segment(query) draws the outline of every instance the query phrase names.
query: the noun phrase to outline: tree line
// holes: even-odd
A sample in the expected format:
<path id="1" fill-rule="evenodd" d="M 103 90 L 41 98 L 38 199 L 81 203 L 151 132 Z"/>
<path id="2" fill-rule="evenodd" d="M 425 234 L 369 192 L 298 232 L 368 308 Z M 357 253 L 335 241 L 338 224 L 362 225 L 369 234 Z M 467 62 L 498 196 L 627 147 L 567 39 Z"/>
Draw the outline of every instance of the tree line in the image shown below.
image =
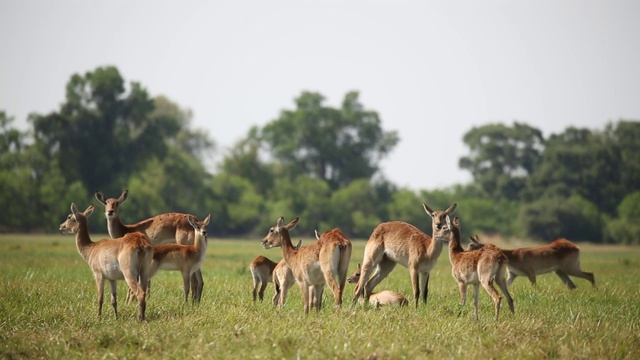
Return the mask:
<path id="1" fill-rule="evenodd" d="M 525 237 L 545 241 L 566 237 L 579 242 L 640 243 L 640 122 L 627 119 L 609 123 L 602 129 L 569 128 L 545 138 L 540 130 L 521 122 L 488 124 L 470 129 L 462 139 L 469 153 L 458 161 L 460 169 L 470 172 L 474 181 L 441 189 L 419 190 L 398 187 L 385 178 L 378 164 L 401 141 L 397 132 L 383 129 L 379 113 L 364 107 L 356 91 L 347 93 L 338 109 L 326 105 L 320 93 L 302 92 L 295 100 L 293 109 L 284 110 L 263 127 L 253 126 L 244 138 L 225 151 L 220 162 L 212 167 L 211 160 L 219 150 L 207 131 L 191 127 L 192 113 L 163 96 L 151 97 L 141 83 L 126 82 L 116 67 L 100 67 L 83 74 L 73 74 L 67 84 L 65 98 L 59 109 L 48 114 L 30 113 L 26 132 L 12 127 L 13 117 L 0 109 L 0 232 L 54 232 L 74 201 L 81 207 L 95 201 L 92 194 L 97 190 L 115 198 L 126 188 L 131 195 L 121 211 L 124 223 L 132 223 L 162 212 L 188 212 L 202 218 L 211 212 L 210 231 L 218 236 L 261 235 L 278 216 L 300 216 L 301 233 L 312 234 L 314 229 L 324 231 L 338 226 L 350 237 L 366 238 L 378 223 L 390 220 L 403 220 L 426 230 L 428 223 L 420 203 L 442 209 L 457 201 L 457 215 L 465 219 L 464 236 L 474 233 L 498 233 L 508 237 Z M 104 217 L 92 218 L 91 231 L 105 232 Z"/>

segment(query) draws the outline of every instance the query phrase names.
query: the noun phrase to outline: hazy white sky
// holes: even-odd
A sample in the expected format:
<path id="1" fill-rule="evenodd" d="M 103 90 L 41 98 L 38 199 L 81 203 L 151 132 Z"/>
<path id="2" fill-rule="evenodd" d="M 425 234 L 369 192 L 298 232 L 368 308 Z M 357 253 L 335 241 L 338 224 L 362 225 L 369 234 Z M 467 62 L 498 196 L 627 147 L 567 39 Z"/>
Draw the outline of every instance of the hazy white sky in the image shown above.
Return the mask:
<path id="1" fill-rule="evenodd" d="M 380 112 L 385 130 L 397 130 L 402 141 L 383 163 L 384 174 L 396 184 L 417 189 L 433 189 L 470 181 L 470 175 L 458 168 L 458 159 L 468 153 L 461 136 L 473 127 L 488 123 L 522 121 L 543 131 L 545 136 L 563 131 L 568 125 L 602 130 L 606 123 L 624 118 L 640 121 L 640 1 L 601 0 L 507 1 L 322 1 L 306 0 L 284 1 L 158 1 L 0 0 L 0 108 L 15 117 L 17 126 L 24 126 L 29 112 L 45 114 L 57 110 L 64 99 L 64 88 L 71 75 L 108 65 L 116 65 L 127 82 L 138 81 L 153 95 L 165 95 L 183 107 L 194 111 L 194 127 L 206 129 L 223 150 L 244 136 L 252 125 L 263 125 L 277 117 L 282 109 L 294 109 L 293 99 L 305 90 L 323 93 L 329 106 L 338 107 L 345 93 L 356 89 L 365 108 Z"/>

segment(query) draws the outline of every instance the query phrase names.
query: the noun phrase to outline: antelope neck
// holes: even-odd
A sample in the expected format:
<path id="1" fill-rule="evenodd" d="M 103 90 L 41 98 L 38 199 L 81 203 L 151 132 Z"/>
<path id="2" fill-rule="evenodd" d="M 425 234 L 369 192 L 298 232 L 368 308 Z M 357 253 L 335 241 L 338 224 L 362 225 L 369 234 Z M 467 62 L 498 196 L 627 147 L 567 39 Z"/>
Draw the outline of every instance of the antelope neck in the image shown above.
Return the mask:
<path id="1" fill-rule="evenodd" d="M 81 225 L 79 221 L 78 222 L 79 228 L 76 234 L 76 241 L 77 249 L 82 257 L 87 261 L 92 247 L 94 243 L 91 240 L 89 235 L 88 228 L 86 223 Z"/>

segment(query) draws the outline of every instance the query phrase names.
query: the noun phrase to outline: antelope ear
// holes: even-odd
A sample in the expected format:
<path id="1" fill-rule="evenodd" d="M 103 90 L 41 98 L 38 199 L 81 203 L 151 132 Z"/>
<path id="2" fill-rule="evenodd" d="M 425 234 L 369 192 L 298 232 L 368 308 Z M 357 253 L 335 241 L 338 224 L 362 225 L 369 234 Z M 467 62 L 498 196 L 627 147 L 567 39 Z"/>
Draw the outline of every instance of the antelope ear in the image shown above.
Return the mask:
<path id="1" fill-rule="evenodd" d="M 210 219 L 211 214 L 209 213 L 205 219 L 203 221 L 204 225 L 207 226 L 209 225 Z"/>
<path id="2" fill-rule="evenodd" d="M 83 213 L 85 217 L 88 217 L 93 213 L 94 209 L 94 205 L 92 204 L 90 204 L 87 209 Z"/>
<path id="3" fill-rule="evenodd" d="M 446 210 L 445 211 L 446 214 L 450 214 L 454 212 L 457 207 L 457 203 L 454 203 Z"/>
<path id="4" fill-rule="evenodd" d="M 71 204 L 70 208 L 71 212 L 74 216 L 75 217 L 78 212 L 77 205 L 75 203 L 71 203 Z"/>
<path id="5" fill-rule="evenodd" d="M 122 203 L 127 199 L 128 195 L 128 189 L 124 191 L 123 192 L 118 199 L 119 203 Z"/>
<path id="6" fill-rule="evenodd" d="M 431 215 L 432 217 L 435 212 L 435 211 L 431 209 L 428 205 L 425 204 L 427 203 L 422 203 L 424 209 L 426 213 L 430 215 L 430 217 Z"/>
<path id="7" fill-rule="evenodd" d="M 455 217 L 453 221 L 454 226 L 455 226 L 459 229 L 461 226 L 460 221 L 458 217 Z"/>
<path id="8" fill-rule="evenodd" d="M 188 215 L 187 219 L 189 223 L 194 229 L 197 228 L 198 228 L 195 217 L 192 215 Z"/>
<path id="9" fill-rule="evenodd" d="M 104 205 L 106 205 L 106 201 L 103 194 L 99 191 L 96 190 L 95 194 L 95 198 L 101 203 Z"/>
<path id="10" fill-rule="evenodd" d="M 284 225 L 284 219 L 285 218 L 282 217 L 278 218 L 276 225 L 276 229 L 279 230 L 284 227 L 283 223 Z"/>
<path id="11" fill-rule="evenodd" d="M 299 220 L 299 218 L 292 219 L 290 223 L 286 225 L 287 230 L 290 230 L 294 228 L 297 224 Z"/>

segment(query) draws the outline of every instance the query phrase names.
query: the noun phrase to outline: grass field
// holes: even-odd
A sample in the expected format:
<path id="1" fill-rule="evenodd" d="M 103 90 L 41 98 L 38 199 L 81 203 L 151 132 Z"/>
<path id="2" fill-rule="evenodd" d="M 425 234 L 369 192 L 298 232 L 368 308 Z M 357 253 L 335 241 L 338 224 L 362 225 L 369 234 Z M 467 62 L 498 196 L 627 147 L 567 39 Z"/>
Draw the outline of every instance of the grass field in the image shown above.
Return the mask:
<path id="1" fill-rule="evenodd" d="M 280 249 L 264 250 L 257 240 L 222 240 L 211 237 L 203 271 L 205 286 L 201 305 L 183 304 L 181 279 L 177 272 L 161 272 L 154 278 L 151 296 L 147 305 L 147 322 L 137 323 L 137 305 L 125 303 L 125 284 L 119 283 L 119 319 L 115 321 L 108 294 L 107 284 L 102 320 L 97 318 L 97 293 L 90 269 L 75 249 L 74 237 L 65 235 L 34 236 L 2 234 L 0 241 L 0 359 L 98 359 L 105 358 L 128 359 L 142 358 L 169 359 L 201 358 L 210 359 L 429 359 L 433 358 L 508 359 L 640 359 L 640 248 L 581 245 L 582 269 L 596 274 L 597 289 L 581 278 L 573 280 L 579 288 L 570 292 L 554 274 L 538 276 L 538 285 L 534 289 L 525 278 L 518 278 L 510 289 L 515 300 L 516 313 L 511 315 L 504 301 L 499 322 L 493 321 L 493 305 L 483 289 L 480 295 L 480 320 L 475 321 L 471 297 L 459 316 L 457 286 L 450 272 L 448 254 L 445 247 L 431 275 L 428 305 L 374 309 L 351 305 L 353 286 L 347 283 L 344 307 L 336 310 L 330 290 L 326 289 L 323 310 L 304 316 L 299 288 L 292 286 L 286 308 L 274 311 L 269 301 L 253 304 L 251 296 L 251 282 L 248 264 L 255 256 L 262 254 L 274 260 L 281 259 Z M 407 269 L 400 266 L 376 288 L 395 290 L 413 300 Z M 355 241 L 350 272 L 361 260 L 365 241 Z M 270 284 L 266 297 L 271 298 L 274 288 Z"/>

